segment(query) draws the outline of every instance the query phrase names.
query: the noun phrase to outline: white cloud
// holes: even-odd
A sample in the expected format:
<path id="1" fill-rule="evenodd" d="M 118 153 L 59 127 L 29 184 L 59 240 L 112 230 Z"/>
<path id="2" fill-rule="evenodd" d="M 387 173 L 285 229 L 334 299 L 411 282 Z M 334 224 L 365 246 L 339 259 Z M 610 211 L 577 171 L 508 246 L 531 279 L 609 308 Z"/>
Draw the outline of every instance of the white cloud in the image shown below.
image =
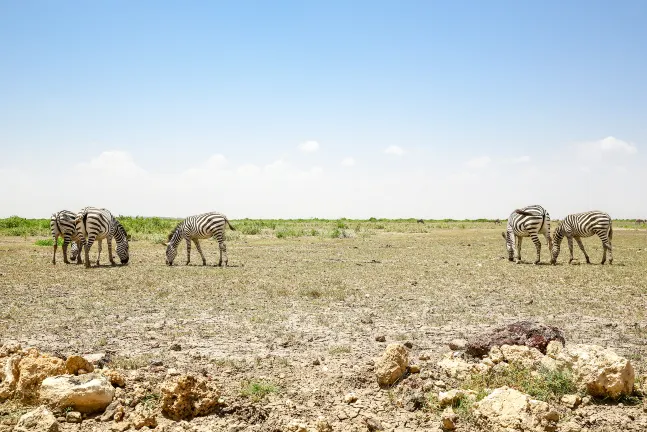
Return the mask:
<path id="1" fill-rule="evenodd" d="M 309 140 L 304 142 L 299 145 L 299 149 L 304 152 L 316 152 L 319 148 L 320 146 L 318 142 L 313 140 Z"/>
<path id="2" fill-rule="evenodd" d="M 341 163 L 342 166 L 351 167 L 355 165 L 355 159 L 351 157 L 347 157 L 342 160 Z"/>
<path id="3" fill-rule="evenodd" d="M 581 152 L 588 152 L 602 154 L 607 154 L 630 155 L 637 153 L 637 147 L 633 144 L 610 136 L 597 141 L 580 143 L 578 147 Z"/>
<path id="4" fill-rule="evenodd" d="M 385 155 L 386 154 L 391 154 L 399 156 L 404 154 L 404 150 L 400 147 L 398 146 L 392 145 L 388 147 L 384 150 Z"/>
<path id="5" fill-rule="evenodd" d="M 522 156 L 518 157 L 508 158 L 504 159 L 504 162 L 512 164 L 517 164 L 530 162 L 531 159 L 530 156 Z"/>
<path id="6" fill-rule="evenodd" d="M 489 165 L 491 161 L 491 158 L 487 156 L 483 156 L 471 159 L 465 163 L 466 166 L 470 168 L 483 168 Z"/>

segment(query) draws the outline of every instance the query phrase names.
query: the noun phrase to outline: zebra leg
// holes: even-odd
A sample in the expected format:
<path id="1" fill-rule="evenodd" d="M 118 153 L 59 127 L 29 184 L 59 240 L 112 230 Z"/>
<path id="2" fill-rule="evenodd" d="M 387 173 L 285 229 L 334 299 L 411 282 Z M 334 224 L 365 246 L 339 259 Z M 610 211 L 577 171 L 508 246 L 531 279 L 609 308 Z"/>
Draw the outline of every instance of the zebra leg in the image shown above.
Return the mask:
<path id="1" fill-rule="evenodd" d="M 108 248 L 109 259 L 112 266 L 116 266 L 116 263 L 115 263 L 112 251 L 112 237 L 106 237 L 107 244 Z"/>
<path id="2" fill-rule="evenodd" d="M 82 264 L 82 260 L 81 256 L 84 246 L 85 242 L 80 240 L 77 240 L 76 242 L 77 246 L 77 250 L 76 263 L 78 264 Z"/>
<path id="3" fill-rule="evenodd" d="M 196 248 L 200 254 L 203 262 L 203 266 L 206 266 L 206 259 L 204 255 L 198 240 L 197 238 L 193 240 L 195 244 Z"/>
<path id="4" fill-rule="evenodd" d="M 98 243 L 98 254 L 96 262 L 96 266 L 99 266 L 100 264 L 100 255 L 102 251 L 102 240 L 99 240 Z"/>
<path id="5" fill-rule="evenodd" d="M 591 263 L 589 257 L 584 248 L 584 246 L 582 242 L 580 237 L 575 237 L 575 239 L 579 247 L 583 253 L 585 257 L 587 264 L 589 264 Z M 603 262 L 604 264 L 604 259 Z"/>
<path id="6" fill-rule="evenodd" d="M 70 245 L 71 240 L 71 236 L 67 235 L 65 235 L 63 241 L 63 245 L 62 245 L 64 261 L 65 264 L 69 264 L 68 256 L 67 251 L 69 243 Z"/>
<path id="7" fill-rule="evenodd" d="M 571 264 L 574 259 L 573 248 L 573 239 L 571 236 L 567 236 L 567 240 L 569 248 L 570 254 L 569 264 Z"/>
<path id="8" fill-rule="evenodd" d="M 95 239 L 91 237 L 87 237 L 89 238 L 85 241 L 85 266 L 86 268 L 90 268 L 90 262 L 89 251 Z"/>
<path id="9" fill-rule="evenodd" d="M 517 264 L 521 264 L 521 253 L 522 241 L 523 237 L 519 236 L 515 236 L 516 256 L 516 262 Z"/>
<path id="10" fill-rule="evenodd" d="M 606 245 L 606 249 L 608 250 L 609 256 L 609 264 L 612 265 L 613 261 L 612 248 L 611 239 L 608 239 Z M 603 260 L 606 258 L 606 252 L 605 250 L 605 255 L 603 257 L 602 265 L 605 261 Z"/>
<path id="11" fill-rule="evenodd" d="M 603 250 L 603 255 L 601 263 L 603 265 L 606 261 L 607 253 L 607 249 L 609 253 L 609 264 L 612 264 L 613 260 L 612 253 L 611 239 L 602 235 L 598 234 L 602 242 Z"/>
<path id="12" fill-rule="evenodd" d="M 52 264 L 56 265 L 56 254 L 58 243 L 57 245 L 58 239 L 58 235 L 54 235 L 53 255 Z M 65 251 L 64 254 L 65 256 Z"/>
<path id="13" fill-rule="evenodd" d="M 531 234 L 531 238 L 536 247 L 537 253 L 536 260 L 533 264 L 538 264 L 540 263 L 541 243 L 538 236 L 535 234 Z"/>
<path id="14" fill-rule="evenodd" d="M 187 237 L 186 239 L 187 247 L 187 258 L 186 265 L 189 265 L 190 261 L 191 245 L 191 239 Z"/>
<path id="15" fill-rule="evenodd" d="M 223 262 L 224 263 L 224 267 L 227 267 L 228 261 L 227 250 L 226 245 L 224 241 L 219 243 L 220 255 L 219 266 L 223 266 Z"/>

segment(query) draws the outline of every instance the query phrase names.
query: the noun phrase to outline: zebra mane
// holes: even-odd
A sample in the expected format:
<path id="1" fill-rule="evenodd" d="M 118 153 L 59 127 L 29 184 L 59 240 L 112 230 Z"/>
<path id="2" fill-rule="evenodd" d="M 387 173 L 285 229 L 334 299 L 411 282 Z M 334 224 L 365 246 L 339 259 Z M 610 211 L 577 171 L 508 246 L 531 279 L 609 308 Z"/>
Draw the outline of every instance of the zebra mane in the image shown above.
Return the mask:
<path id="1" fill-rule="evenodd" d="M 176 225 L 176 226 L 168 236 L 167 241 L 171 242 L 170 241 L 171 239 L 174 235 L 180 228 L 180 225 L 183 223 L 181 222 Z"/>

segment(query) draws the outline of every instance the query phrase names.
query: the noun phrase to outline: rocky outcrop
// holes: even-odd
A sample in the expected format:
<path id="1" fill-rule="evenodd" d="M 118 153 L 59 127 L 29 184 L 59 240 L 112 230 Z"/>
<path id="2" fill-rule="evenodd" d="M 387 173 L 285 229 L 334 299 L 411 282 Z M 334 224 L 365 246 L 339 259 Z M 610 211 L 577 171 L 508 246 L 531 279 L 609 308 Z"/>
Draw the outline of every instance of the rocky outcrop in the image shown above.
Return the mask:
<path id="1" fill-rule="evenodd" d="M 34 410 L 27 413 L 21 416 L 13 430 L 15 432 L 59 432 L 59 424 L 52 412 L 42 405 Z"/>
<path id="2" fill-rule="evenodd" d="M 496 389 L 481 401 L 474 404 L 474 414 L 477 423 L 481 429 L 493 432 L 525 431 L 530 432 L 548 432 L 555 431 L 559 420 L 559 414 L 550 408 L 546 402 L 534 400 L 528 395 L 508 387 L 502 387 Z"/>
<path id="3" fill-rule="evenodd" d="M 60 375 L 65 373 L 65 362 L 59 358 L 39 353 L 36 349 L 30 349 L 25 357 L 20 360 L 19 367 L 19 375 L 16 387 L 15 397 L 28 401 L 36 400 L 38 397 L 38 392 L 43 380 L 49 377 Z"/>
<path id="4" fill-rule="evenodd" d="M 112 401 L 114 396 L 115 390 L 106 378 L 97 374 L 85 374 L 80 376 L 66 375 L 50 377 L 42 382 L 40 394 L 41 400 L 51 406 L 63 409 L 68 408 L 84 413 L 102 412 Z"/>
<path id="5" fill-rule="evenodd" d="M 66 372 L 67 374 L 76 375 L 81 371 L 83 373 L 89 373 L 94 371 L 94 366 L 87 360 L 83 357 L 77 355 L 73 355 L 68 357 L 65 363 Z"/>
<path id="6" fill-rule="evenodd" d="M 520 321 L 514 323 L 496 328 L 490 331 L 469 339 L 466 348 L 466 353 L 472 356 L 480 357 L 488 354 L 491 348 L 495 346 L 499 347 L 503 345 L 521 345 L 535 348 L 545 355 L 548 343 L 552 341 L 558 341 L 564 344 L 565 342 L 562 332 L 557 327 L 547 326 L 535 322 L 527 321 Z"/>
<path id="7" fill-rule="evenodd" d="M 194 417 L 207 415 L 213 413 L 218 407 L 220 393 L 212 384 L 201 378 L 190 375 L 183 375 L 166 382 L 161 387 L 161 406 L 162 412 L 170 418 L 176 420 L 190 419 Z"/>
<path id="8" fill-rule="evenodd" d="M 623 395 L 631 395 L 635 379 L 635 371 L 629 360 L 618 355 L 609 349 L 594 345 L 575 345 L 568 346 L 551 356 L 555 360 L 557 368 L 571 371 L 576 382 L 582 390 L 586 390 L 591 396 L 617 398 Z"/>

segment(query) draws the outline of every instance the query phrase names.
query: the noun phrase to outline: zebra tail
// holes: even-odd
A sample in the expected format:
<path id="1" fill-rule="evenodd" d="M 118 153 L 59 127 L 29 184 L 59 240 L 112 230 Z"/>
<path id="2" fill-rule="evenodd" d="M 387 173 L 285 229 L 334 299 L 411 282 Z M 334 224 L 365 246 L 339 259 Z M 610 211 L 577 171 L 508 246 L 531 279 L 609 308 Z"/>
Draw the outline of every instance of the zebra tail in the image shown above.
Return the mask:
<path id="1" fill-rule="evenodd" d="M 613 236 L 613 229 L 611 224 L 610 223 L 609 230 L 609 239 L 612 240 Z"/>
<path id="2" fill-rule="evenodd" d="M 227 223 L 227 224 L 232 231 L 236 231 L 236 230 L 232 224 L 231 224 L 227 218 L 225 218 L 225 220 Z"/>
<path id="3" fill-rule="evenodd" d="M 87 219 L 88 213 L 86 210 L 83 214 L 82 219 L 82 223 L 84 238 L 87 234 Z"/>

